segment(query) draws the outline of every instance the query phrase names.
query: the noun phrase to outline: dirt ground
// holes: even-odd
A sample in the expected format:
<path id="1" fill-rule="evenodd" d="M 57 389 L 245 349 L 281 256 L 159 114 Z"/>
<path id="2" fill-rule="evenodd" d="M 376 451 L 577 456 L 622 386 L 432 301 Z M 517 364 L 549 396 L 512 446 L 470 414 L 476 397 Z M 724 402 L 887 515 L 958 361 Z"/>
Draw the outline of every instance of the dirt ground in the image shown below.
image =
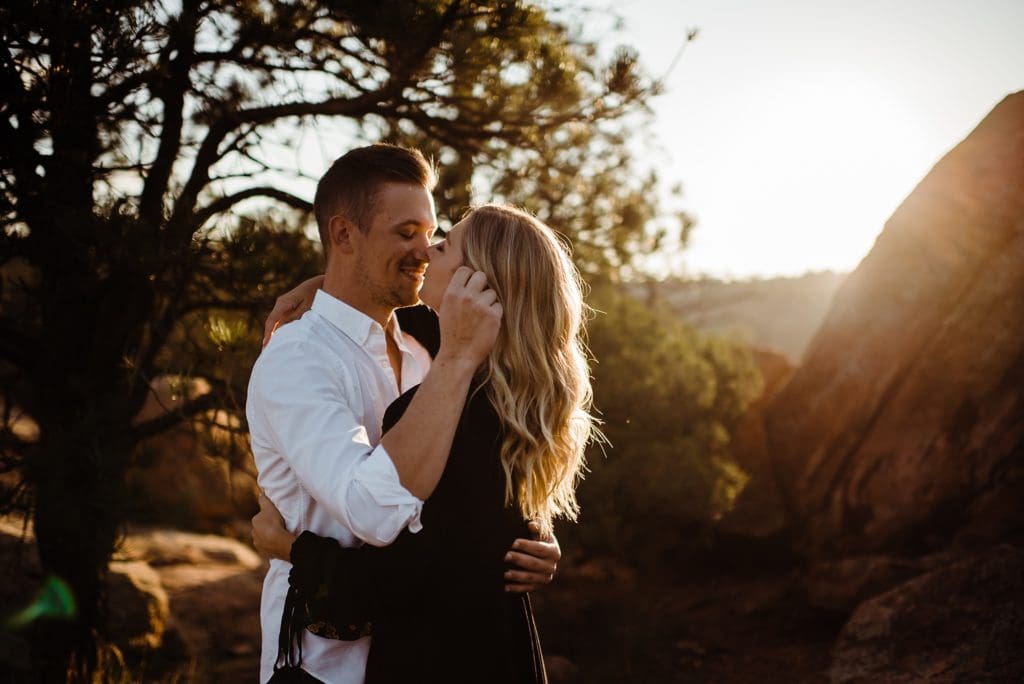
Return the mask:
<path id="1" fill-rule="evenodd" d="M 552 682 L 565 684 L 610 682 L 809 683 L 828 681 L 829 650 L 846 617 L 824 613 L 805 605 L 793 572 L 773 570 L 755 574 L 695 573 L 652 577 L 622 569 L 599 573 L 567 567 L 553 586 L 533 597 L 536 615 Z"/>

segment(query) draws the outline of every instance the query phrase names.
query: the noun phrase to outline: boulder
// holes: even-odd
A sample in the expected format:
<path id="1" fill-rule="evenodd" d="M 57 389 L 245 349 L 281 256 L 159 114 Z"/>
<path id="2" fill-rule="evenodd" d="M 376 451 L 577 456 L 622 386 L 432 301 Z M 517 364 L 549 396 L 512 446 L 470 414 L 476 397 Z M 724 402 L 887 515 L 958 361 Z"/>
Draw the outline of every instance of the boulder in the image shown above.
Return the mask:
<path id="1" fill-rule="evenodd" d="M 129 529 L 117 553 L 118 559 L 143 561 L 154 567 L 184 564 L 200 566 L 222 565 L 242 571 L 261 569 L 265 562 L 255 553 L 251 547 L 231 539 L 214 535 L 192 533 L 173 529 L 135 527 Z"/>
<path id="2" fill-rule="evenodd" d="M 109 566 L 107 586 L 110 637 L 126 657 L 131 669 L 142 667 L 155 681 L 174 680 L 182 676 L 191 681 L 193 677 L 181 669 L 188 663 L 202 663 L 206 681 L 253 681 L 257 676 L 260 642 L 259 604 L 266 563 L 247 545 L 233 539 L 162 528 L 129 528 Z M 0 618 L 29 605 L 44 581 L 30 524 L 26 527 L 22 518 L 0 516 L 0 559 Z M 0 643 L 0 671 L 14 656 L 3 652 L 4 643 Z"/>
<path id="3" fill-rule="evenodd" d="M 890 218 L 870 253 L 840 287 L 831 308 L 798 369 L 765 412 L 766 447 L 801 550 L 812 557 L 848 554 L 922 553 L 941 547 L 966 529 L 996 542 L 1024 524 L 1024 508 L 1014 504 L 1024 483 L 1024 99 L 1024 92 L 1009 96 L 992 111 L 967 138 L 939 162 Z"/>
<path id="4" fill-rule="evenodd" d="M 1001 545 L 986 552 L 919 576 L 861 604 L 841 631 L 833 648 L 829 676 L 833 684 L 882 681 L 891 683 L 935 681 L 950 682 L 1024 682 L 1024 552 L 1011 546 Z"/>
<path id="5" fill-rule="evenodd" d="M 114 561 L 109 564 L 108 586 L 110 639 L 114 642 L 135 652 L 144 652 L 159 649 L 162 645 L 169 615 L 168 597 L 155 570 L 143 561 Z"/>
<path id="6" fill-rule="evenodd" d="M 257 678 L 260 641 L 259 604 L 266 563 L 249 546 L 233 539 L 170 529 L 136 527 L 128 530 L 117 554 L 118 559 L 146 565 L 156 574 L 169 599 L 170 614 L 164 639 L 163 658 L 172 666 L 191 661 L 202 663 L 209 681 L 252 681 Z"/>
<path id="7" fill-rule="evenodd" d="M 924 565 L 920 560 L 886 556 L 860 556 L 818 563 L 808 569 L 802 577 L 802 584 L 808 605 L 835 613 L 848 614 L 863 602 L 892 588 L 925 571 Z"/>
<path id="8" fill-rule="evenodd" d="M 152 652 L 162 647 L 169 616 L 169 601 L 158 574 L 150 565 L 139 560 L 119 560 L 110 562 L 106 588 L 109 609 L 108 620 L 109 638 L 126 654 L 137 656 Z M 0 555 L 5 561 L 3 571 L 0 575 L 0 601 L 4 614 L 18 610 L 31 603 L 46 579 L 41 567 L 31 526 L 26 526 L 23 519 L 14 516 L 0 517 Z"/>

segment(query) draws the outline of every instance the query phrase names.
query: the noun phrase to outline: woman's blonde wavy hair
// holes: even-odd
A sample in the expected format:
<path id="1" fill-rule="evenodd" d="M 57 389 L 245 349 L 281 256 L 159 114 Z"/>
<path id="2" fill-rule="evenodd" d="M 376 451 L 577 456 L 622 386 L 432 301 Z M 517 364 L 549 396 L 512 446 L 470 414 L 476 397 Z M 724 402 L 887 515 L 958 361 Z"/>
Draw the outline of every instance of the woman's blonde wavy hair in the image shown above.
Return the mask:
<path id="1" fill-rule="evenodd" d="M 503 307 L 503 323 L 495 344 L 482 370 L 489 398 L 506 430 L 500 455 L 506 478 L 506 504 L 517 503 L 525 517 L 539 522 L 543 533 L 550 533 L 554 516 L 576 520 L 579 510 L 574 489 L 584 469 L 584 451 L 591 438 L 597 435 L 596 420 L 591 414 L 592 395 L 583 322 L 585 310 L 580 276 L 563 244 L 548 226 L 524 211 L 510 206 L 482 205 L 468 213 L 461 243 L 465 264 L 486 274 Z"/>

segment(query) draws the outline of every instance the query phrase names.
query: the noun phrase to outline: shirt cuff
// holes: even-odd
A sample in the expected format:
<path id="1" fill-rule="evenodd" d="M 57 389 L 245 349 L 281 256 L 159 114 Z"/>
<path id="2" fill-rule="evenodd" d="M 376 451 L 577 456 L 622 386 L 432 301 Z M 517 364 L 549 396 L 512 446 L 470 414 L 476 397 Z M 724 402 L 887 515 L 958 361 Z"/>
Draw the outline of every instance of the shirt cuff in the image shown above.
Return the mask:
<path id="1" fill-rule="evenodd" d="M 401 484 L 399 475 L 390 456 L 382 445 L 378 445 L 359 467 L 358 485 L 362 495 L 370 499 L 376 506 L 390 512 L 377 524 L 376 537 L 388 544 L 406 527 L 414 534 L 423 529 L 420 519 L 424 502 L 412 494 Z"/>

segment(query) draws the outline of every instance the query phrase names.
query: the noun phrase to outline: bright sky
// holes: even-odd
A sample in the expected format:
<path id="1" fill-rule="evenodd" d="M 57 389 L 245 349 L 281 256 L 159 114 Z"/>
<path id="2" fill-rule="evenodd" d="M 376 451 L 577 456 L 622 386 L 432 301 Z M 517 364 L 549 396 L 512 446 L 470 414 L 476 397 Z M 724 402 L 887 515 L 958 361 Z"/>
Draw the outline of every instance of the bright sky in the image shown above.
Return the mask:
<path id="1" fill-rule="evenodd" d="M 637 47 L 648 72 L 659 77 L 666 71 L 690 27 L 701 29 L 667 80 L 668 92 L 656 102 L 655 133 L 663 150 L 653 158 L 664 180 L 683 183 L 685 205 L 699 219 L 689 249 L 671 256 L 670 263 L 692 275 L 704 273 L 720 277 L 794 275 L 810 270 L 851 270 L 866 255 L 889 215 L 938 159 L 963 138 L 1007 94 L 1024 89 L 1024 0 L 620 0 L 611 7 L 627 24 L 613 32 L 606 15 L 596 14 L 593 28 L 603 48 L 625 43 Z M 607 8 L 601 0 L 587 4 Z"/>

